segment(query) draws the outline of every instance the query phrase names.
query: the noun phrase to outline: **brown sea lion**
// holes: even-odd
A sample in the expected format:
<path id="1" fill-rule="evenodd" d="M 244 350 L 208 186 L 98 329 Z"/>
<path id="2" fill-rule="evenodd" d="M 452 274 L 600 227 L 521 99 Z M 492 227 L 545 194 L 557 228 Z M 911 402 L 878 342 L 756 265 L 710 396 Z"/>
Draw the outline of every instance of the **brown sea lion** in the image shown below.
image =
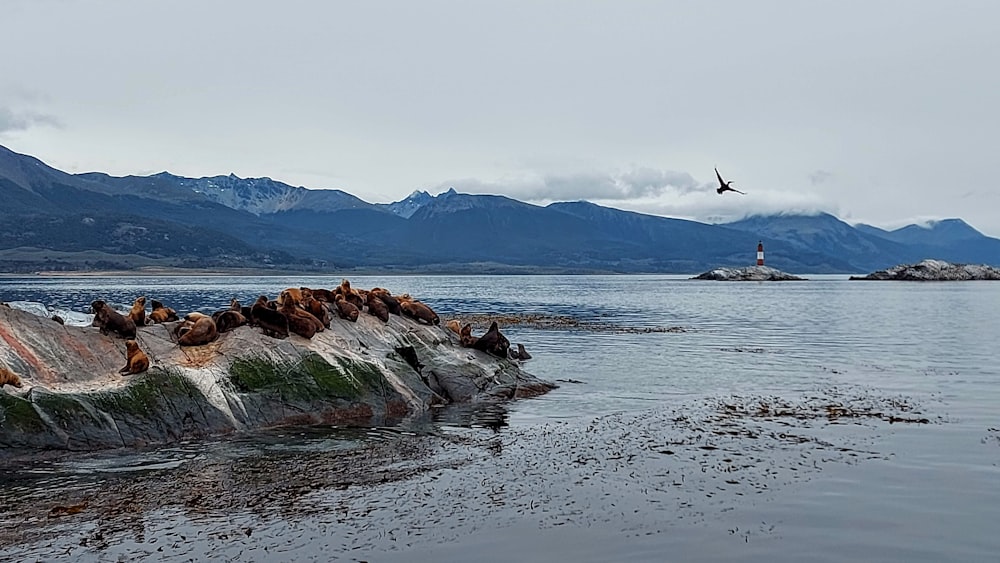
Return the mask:
<path id="1" fill-rule="evenodd" d="M 460 338 L 460 343 L 462 347 L 468 348 L 473 347 L 478 340 L 478 338 L 471 335 L 472 328 L 471 324 L 465 324 L 460 330 L 459 334 Z"/>
<path id="2" fill-rule="evenodd" d="M 365 300 L 358 291 L 352 288 L 349 280 L 343 279 L 341 283 L 333 292 L 336 300 L 336 295 L 341 295 L 349 302 L 360 310 L 363 310 L 365 304 Z"/>
<path id="3" fill-rule="evenodd" d="M 450 319 L 445 323 L 445 327 L 453 332 L 457 335 L 461 336 L 461 332 L 462 326 L 460 322 L 456 319 Z"/>
<path id="4" fill-rule="evenodd" d="M 356 322 L 359 316 L 360 311 L 359 311 L 358 307 L 346 299 L 344 295 L 338 294 L 335 302 L 338 312 L 338 316 L 342 319 L 348 320 L 352 322 Z"/>
<path id="5" fill-rule="evenodd" d="M 300 288 L 287 288 L 279 293 L 277 301 L 279 307 L 287 301 L 297 306 L 301 302 L 302 296 L 302 292 Z"/>
<path id="6" fill-rule="evenodd" d="M 472 345 L 472 348 L 486 352 L 501 358 L 507 358 L 510 345 L 509 341 L 499 330 L 497 322 L 494 321 L 487 332 L 482 336 Z"/>
<path id="7" fill-rule="evenodd" d="M 379 318 L 382 322 L 387 323 L 389 319 L 389 310 L 385 303 L 376 295 L 369 292 L 367 295 L 367 309 L 368 313 Z"/>
<path id="8" fill-rule="evenodd" d="M 322 326 L 326 328 L 330 328 L 331 318 L 329 311 L 322 302 L 318 300 L 311 294 L 307 296 L 304 296 L 301 305 L 304 309 L 318 319 Z"/>
<path id="9" fill-rule="evenodd" d="M 61 325 L 65 325 L 65 320 L 60 316 L 58 315 L 54 315 L 51 319 Z"/>
<path id="10" fill-rule="evenodd" d="M 186 314 L 185 321 L 176 327 L 175 334 L 177 337 L 177 343 L 182 346 L 195 346 L 207 344 L 217 339 L 218 335 L 218 331 L 215 323 L 211 316 L 196 312 Z"/>
<path id="11" fill-rule="evenodd" d="M 417 321 L 423 321 L 429 325 L 436 325 L 440 324 L 440 320 L 437 314 L 431 308 L 419 301 L 415 300 L 404 300 L 399 303 L 404 315 L 412 318 Z"/>
<path id="12" fill-rule="evenodd" d="M 4 385 L 10 385 L 17 388 L 22 388 L 23 386 L 20 376 L 5 367 L 0 367 L 0 388 Z"/>
<path id="13" fill-rule="evenodd" d="M 135 340 L 130 339 L 125 341 L 126 347 L 127 364 L 118 372 L 127 375 L 137 374 L 147 370 L 150 365 L 148 357 L 139 347 Z"/>
<path id="14" fill-rule="evenodd" d="M 136 326 L 132 319 L 121 314 L 114 310 L 102 300 L 96 300 L 91 303 L 91 308 L 95 315 L 92 325 L 96 326 L 100 329 L 101 333 L 106 335 L 112 332 L 124 338 L 135 338 L 136 334 Z"/>
<path id="15" fill-rule="evenodd" d="M 175 310 L 165 306 L 160 302 L 156 300 L 151 300 L 151 311 L 147 318 L 154 323 L 159 323 L 170 322 L 179 320 Z"/>
<path id="16" fill-rule="evenodd" d="M 329 290 L 322 288 L 315 288 L 317 289 L 312 289 L 313 297 L 320 302 L 333 303 L 335 298 L 333 293 Z"/>
<path id="17" fill-rule="evenodd" d="M 334 291 L 337 291 L 346 297 L 352 290 L 351 285 L 348 279 L 344 278 L 341 283 Z"/>
<path id="18" fill-rule="evenodd" d="M 212 318 L 216 325 L 218 332 L 223 333 L 230 331 L 240 326 L 247 324 L 247 320 L 241 312 L 230 309 L 229 310 L 219 311 L 213 314 Z"/>
<path id="19" fill-rule="evenodd" d="M 386 305 L 391 314 L 400 315 L 402 314 L 399 301 L 386 290 L 382 288 L 374 288 L 369 292 L 376 294 Z"/>
<path id="20" fill-rule="evenodd" d="M 246 324 L 252 325 L 251 311 L 251 307 L 243 306 L 241 304 L 236 298 L 232 298 L 230 304 L 230 310 L 235 311 L 241 314 L 245 318 Z"/>
<path id="21" fill-rule="evenodd" d="M 314 336 L 320 327 L 317 326 L 319 322 L 310 314 L 296 305 L 287 296 L 279 306 L 278 312 L 282 314 L 287 318 L 289 331 L 305 338 L 310 339 Z"/>
<path id="22" fill-rule="evenodd" d="M 146 296 L 139 296 L 134 302 L 128 316 L 130 317 L 137 327 L 146 325 L 146 314 L 145 310 Z"/>
<path id="23" fill-rule="evenodd" d="M 285 315 L 274 309 L 269 306 L 269 302 L 266 296 L 261 295 L 251 308 L 251 318 L 254 324 L 260 327 L 265 335 L 277 338 L 287 338 L 289 334 L 289 323 Z"/>

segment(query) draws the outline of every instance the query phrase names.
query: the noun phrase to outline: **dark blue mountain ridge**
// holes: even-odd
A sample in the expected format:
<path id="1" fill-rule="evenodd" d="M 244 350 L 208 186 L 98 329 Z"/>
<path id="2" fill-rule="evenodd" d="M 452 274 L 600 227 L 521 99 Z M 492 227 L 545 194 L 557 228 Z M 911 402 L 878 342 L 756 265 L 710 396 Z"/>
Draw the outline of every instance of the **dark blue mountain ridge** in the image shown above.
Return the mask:
<path id="1" fill-rule="evenodd" d="M 854 225 L 856 229 L 890 240 L 905 244 L 918 244 L 937 245 L 950 244 L 956 242 L 974 240 L 984 237 L 984 235 L 961 219 L 955 218 L 930 221 L 920 225 L 912 224 L 890 231 L 863 224 Z"/>
<path id="2" fill-rule="evenodd" d="M 140 239 L 156 256 L 169 256 L 171 252 L 212 252 L 221 257 L 251 251 L 282 258 L 298 265 L 325 264 L 325 268 L 426 272 L 630 272 L 695 273 L 719 266 L 741 266 L 753 263 L 757 241 L 764 241 L 769 265 L 794 273 L 861 273 L 931 257 L 954 262 L 1000 264 L 1000 240 L 984 236 L 958 218 L 888 231 L 864 225 L 854 227 L 827 213 L 753 216 L 723 225 L 630 212 L 581 201 L 536 205 L 500 195 L 463 194 L 451 189 L 434 197 L 422 190 L 392 204 L 371 204 L 340 190 L 312 190 L 265 178 L 240 178 L 234 175 L 188 178 L 164 172 L 148 176 L 113 177 L 102 173 L 68 174 L 45 165 L 41 160 L 0 148 L 1 250 L 17 248 L 25 239 L 17 232 L 30 223 L 35 246 L 67 244 L 80 214 L 102 218 L 104 228 L 126 234 L 145 217 L 174 243 L 160 245 L 155 236 Z M 177 245 L 175 237 L 190 236 L 194 228 L 219 244 Z M 83 248 L 93 236 L 72 246 Z"/>

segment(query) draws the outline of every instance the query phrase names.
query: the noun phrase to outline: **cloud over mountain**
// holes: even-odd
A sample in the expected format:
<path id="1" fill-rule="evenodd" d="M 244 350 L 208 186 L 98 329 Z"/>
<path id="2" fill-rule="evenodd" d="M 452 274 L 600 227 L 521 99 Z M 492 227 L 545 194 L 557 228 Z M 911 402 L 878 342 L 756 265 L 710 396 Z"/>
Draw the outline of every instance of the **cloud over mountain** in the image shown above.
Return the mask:
<path id="1" fill-rule="evenodd" d="M 439 186 L 441 191 L 453 187 L 463 192 L 504 194 L 514 198 L 531 201 L 558 201 L 584 199 L 595 199 L 615 201 L 655 197 L 667 194 L 682 194 L 709 188 L 700 183 L 687 173 L 644 167 L 620 172 L 581 172 L 566 174 L 529 175 L 489 182 L 471 178 L 449 181 Z"/>
<path id="2" fill-rule="evenodd" d="M 41 125 L 57 127 L 62 127 L 62 124 L 56 117 L 46 114 L 28 111 L 16 111 L 9 108 L 0 106 L 0 133 L 15 131 L 25 130 L 35 126 Z"/>

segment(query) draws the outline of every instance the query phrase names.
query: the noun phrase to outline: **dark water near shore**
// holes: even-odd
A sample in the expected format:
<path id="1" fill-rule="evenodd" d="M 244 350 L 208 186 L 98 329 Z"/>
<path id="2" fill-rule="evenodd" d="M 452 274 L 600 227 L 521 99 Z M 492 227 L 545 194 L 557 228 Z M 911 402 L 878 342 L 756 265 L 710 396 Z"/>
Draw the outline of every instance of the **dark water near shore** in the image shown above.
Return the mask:
<path id="1" fill-rule="evenodd" d="M 139 451 L 51 457 L 2 464 L 0 559 L 18 560 L 463 561 L 845 561 L 996 561 L 1000 548 L 1000 347 L 1000 283 L 851 282 L 831 275 L 797 283 L 717 283 L 666 276 L 501 276 L 399 277 L 357 276 L 351 284 L 412 293 L 446 317 L 473 314 L 533 314 L 575 317 L 581 326 L 502 327 L 512 342 L 522 342 L 535 357 L 524 368 L 542 378 L 561 381 L 559 389 L 539 398 L 481 410 L 450 407 L 390 428 L 282 430 Z M 233 296 L 245 302 L 290 286 L 333 287 L 339 278 L 178 277 L 174 278 L 0 278 L 0 301 L 33 301 L 82 313 L 94 298 L 125 305 L 141 294 L 183 311 L 223 309 Z M 81 508 L 77 514 L 52 513 L 55 506 Z"/>

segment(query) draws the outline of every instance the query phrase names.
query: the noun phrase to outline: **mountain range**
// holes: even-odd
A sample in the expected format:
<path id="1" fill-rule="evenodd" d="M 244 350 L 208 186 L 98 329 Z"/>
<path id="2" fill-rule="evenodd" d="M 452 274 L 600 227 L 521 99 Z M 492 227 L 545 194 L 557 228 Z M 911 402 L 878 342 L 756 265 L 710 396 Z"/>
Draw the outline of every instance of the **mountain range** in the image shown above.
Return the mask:
<path id="1" fill-rule="evenodd" d="M 754 262 L 758 240 L 764 243 L 768 265 L 794 273 L 861 273 L 928 258 L 957 262 L 1000 265 L 1000 240 L 985 236 L 958 218 L 889 231 L 867 225 L 852 226 L 830 214 L 754 216 L 722 225 L 617 210 L 582 201 L 535 205 L 502 196 L 465 194 L 450 190 L 436 196 L 420 191 L 392 204 L 371 204 L 341 190 L 317 190 L 295 187 L 267 178 L 240 178 L 234 175 L 190 179 L 165 172 L 153 175 L 116 177 L 96 172 L 70 175 L 0 145 L 0 271 L 136 269 L 140 267 L 239 268 L 325 272 L 468 273 L 696 273 L 720 266 L 743 266 Z"/>

